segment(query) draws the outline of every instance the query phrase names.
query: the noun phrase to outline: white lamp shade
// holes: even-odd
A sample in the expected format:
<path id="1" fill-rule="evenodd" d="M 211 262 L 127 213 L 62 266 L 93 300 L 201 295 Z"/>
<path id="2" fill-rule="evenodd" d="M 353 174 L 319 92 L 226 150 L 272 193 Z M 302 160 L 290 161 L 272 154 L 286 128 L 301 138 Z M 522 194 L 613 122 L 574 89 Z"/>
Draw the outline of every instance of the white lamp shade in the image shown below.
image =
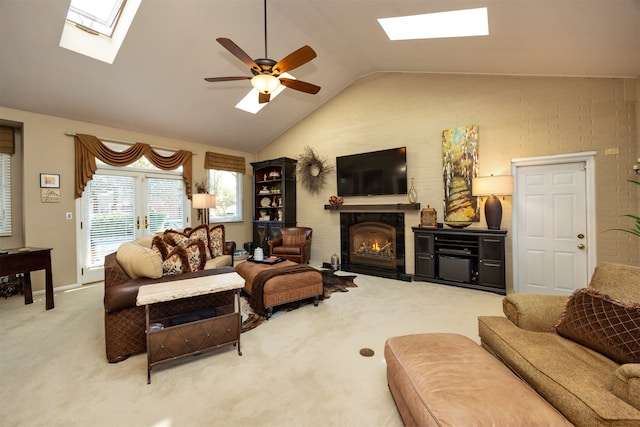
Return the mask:
<path id="1" fill-rule="evenodd" d="M 216 206 L 216 202 L 215 195 L 204 193 L 198 193 L 192 195 L 192 204 L 193 208 L 198 209 L 202 209 L 213 208 Z"/>
<path id="2" fill-rule="evenodd" d="M 254 88 L 259 92 L 265 94 L 270 94 L 276 90 L 280 85 L 279 79 L 271 75 L 267 74 L 258 74 L 251 79 L 251 83 Z"/>
<path id="3" fill-rule="evenodd" d="M 513 194 L 513 178 L 511 175 L 501 176 L 492 176 L 478 177 L 472 179 L 472 195 L 475 196 L 502 195 L 509 195 Z"/>

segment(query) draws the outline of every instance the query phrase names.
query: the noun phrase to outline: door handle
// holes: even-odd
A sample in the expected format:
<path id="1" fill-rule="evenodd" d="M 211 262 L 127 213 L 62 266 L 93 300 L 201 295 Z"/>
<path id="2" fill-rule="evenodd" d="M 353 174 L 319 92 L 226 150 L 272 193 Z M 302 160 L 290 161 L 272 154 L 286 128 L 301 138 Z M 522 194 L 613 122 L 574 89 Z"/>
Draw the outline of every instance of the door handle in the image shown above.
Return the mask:
<path id="1" fill-rule="evenodd" d="M 144 229 L 148 229 L 148 217 L 149 216 L 145 215 L 144 220 Z"/>
<path id="2" fill-rule="evenodd" d="M 585 248 L 585 245 L 581 243 L 577 245 L 577 248 L 582 250 L 583 249 Z"/>
<path id="3" fill-rule="evenodd" d="M 136 229 L 140 229 L 140 219 L 139 217 L 140 216 L 136 217 Z"/>

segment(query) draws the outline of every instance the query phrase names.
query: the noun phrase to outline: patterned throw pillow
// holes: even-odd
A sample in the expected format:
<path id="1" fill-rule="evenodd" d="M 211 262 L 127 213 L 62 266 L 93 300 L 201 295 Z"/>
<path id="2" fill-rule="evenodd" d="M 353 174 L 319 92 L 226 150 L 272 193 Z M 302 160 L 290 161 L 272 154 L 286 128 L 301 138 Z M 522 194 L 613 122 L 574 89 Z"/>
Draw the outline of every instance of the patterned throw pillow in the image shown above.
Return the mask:
<path id="1" fill-rule="evenodd" d="M 207 259 L 211 258 L 209 247 L 209 239 L 208 228 L 206 224 L 204 224 L 194 228 L 186 228 L 182 232 L 175 230 L 166 230 L 163 235 L 163 238 L 166 243 L 173 246 L 180 246 L 184 247 L 198 240 L 202 240 L 205 244 Z"/>
<path id="2" fill-rule="evenodd" d="M 595 290 L 587 287 L 574 292 L 567 302 L 564 312 L 554 330 L 560 335 L 601 353 L 619 363 L 640 363 L 640 304 L 625 304 Z"/>
<path id="3" fill-rule="evenodd" d="M 209 227 L 209 250 L 212 258 L 224 255 L 225 235 L 225 229 L 223 224 L 217 224 Z"/>
<path id="4" fill-rule="evenodd" d="M 163 275 L 174 275 L 202 270 L 206 263 L 206 248 L 204 242 L 201 240 L 197 240 L 185 246 L 176 246 L 172 248 L 167 257 L 163 262 Z"/>

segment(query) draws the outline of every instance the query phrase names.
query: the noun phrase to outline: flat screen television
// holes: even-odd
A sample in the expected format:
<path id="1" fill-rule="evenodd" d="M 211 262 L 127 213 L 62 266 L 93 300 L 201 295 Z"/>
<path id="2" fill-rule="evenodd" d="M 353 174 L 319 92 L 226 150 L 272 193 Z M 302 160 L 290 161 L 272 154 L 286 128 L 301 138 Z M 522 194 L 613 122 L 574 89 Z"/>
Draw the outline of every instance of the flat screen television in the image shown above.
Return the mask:
<path id="1" fill-rule="evenodd" d="M 406 146 L 386 150 L 336 157 L 337 184 L 338 196 L 363 196 L 407 194 Z"/>

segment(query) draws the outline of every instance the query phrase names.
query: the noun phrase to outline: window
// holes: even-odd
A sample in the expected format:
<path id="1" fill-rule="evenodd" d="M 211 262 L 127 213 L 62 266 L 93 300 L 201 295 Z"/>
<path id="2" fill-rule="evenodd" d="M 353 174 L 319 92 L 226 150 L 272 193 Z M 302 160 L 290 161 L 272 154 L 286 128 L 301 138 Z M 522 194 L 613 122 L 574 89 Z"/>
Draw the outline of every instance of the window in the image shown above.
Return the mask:
<path id="1" fill-rule="evenodd" d="M 239 172 L 234 172 L 222 170 L 209 169 L 208 182 L 209 180 L 209 193 L 215 195 L 216 199 L 216 207 L 209 210 L 209 217 L 210 223 L 240 221 L 242 220 L 242 190 L 243 174 Z"/>
<path id="2" fill-rule="evenodd" d="M 92 0 L 72 0 L 67 15 L 67 20 L 71 21 L 85 28 L 107 36 L 111 38 L 124 4 L 124 0 L 113 0 L 109 1 L 105 0 L 98 1 Z"/>
<path id="3" fill-rule="evenodd" d="M 10 236 L 12 233 L 12 217 L 11 194 L 11 155 L 9 154 L 0 153 L 0 236 Z"/>
<path id="4" fill-rule="evenodd" d="M 65 20 L 59 45 L 62 47 L 109 64 L 113 63 L 131 25 L 142 0 L 72 0 Z"/>

